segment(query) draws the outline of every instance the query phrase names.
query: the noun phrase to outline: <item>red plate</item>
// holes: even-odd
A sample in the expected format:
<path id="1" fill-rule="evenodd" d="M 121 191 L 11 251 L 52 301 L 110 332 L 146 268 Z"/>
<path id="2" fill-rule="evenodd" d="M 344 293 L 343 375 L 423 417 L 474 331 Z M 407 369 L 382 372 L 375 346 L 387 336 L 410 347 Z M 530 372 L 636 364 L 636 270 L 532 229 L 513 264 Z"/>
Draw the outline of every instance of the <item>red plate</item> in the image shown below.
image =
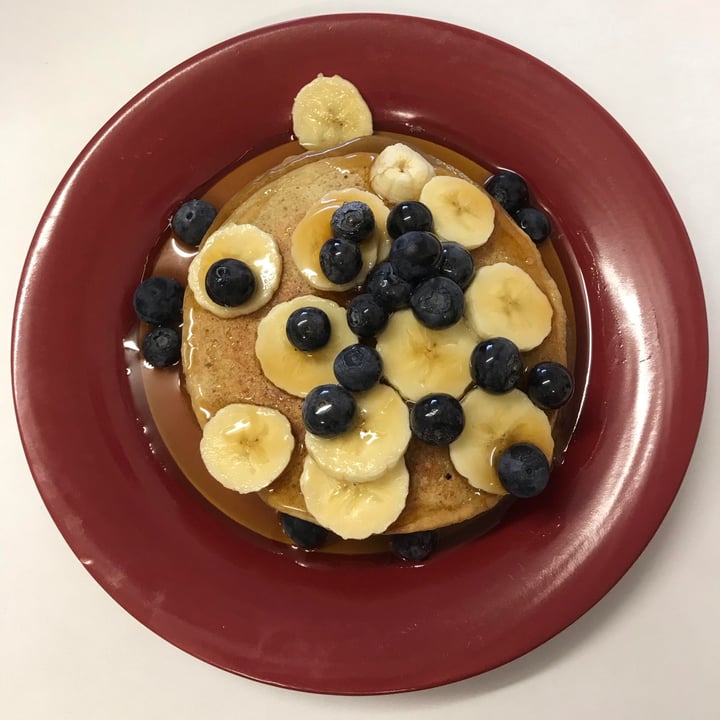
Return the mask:
<path id="1" fill-rule="evenodd" d="M 387 15 L 343 15 L 307 19 L 255 31 L 208 50 L 163 76 L 126 105 L 94 138 L 73 165 L 49 204 L 32 244 L 18 294 L 14 331 L 13 378 L 18 419 L 30 466 L 47 507 L 70 546 L 101 585 L 132 614 L 161 636 L 199 658 L 246 676 L 287 687 L 334 693 L 379 693 L 429 687 L 480 673 L 529 651 L 571 623 L 602 597 L 631 565 L 653 535 L 676 494 L 691 455 L 702 412 L 707 374 L 707 327 L 700 280 L 687 235 L 668 194 L 644 156 L 612 118 L 570 81 L 526 54 L 476 32 L 427 20 Z M 525 175 L 562 230 L 558 245 L 574 287 L 580 320 L 580 366 L 588 372 L 581 421 L 550 490 L 484 538 L 439 553 L 421 568 L 401 566 L 387 557 L 308 555 L 257 540 L 202 499 L 172 466 L 164 467 L 147 442 L 130 393 L 122 342 L 133 322 L 131 298 L 148 253 L 173 208 L 225 168 L 289 137 L 289 107 L 296 91 L 318 72 L 343 74 L 357 84 L 369 102 L 379 129 L 406 131 L 441 142 L 487 164 L 510 167 Z"/>

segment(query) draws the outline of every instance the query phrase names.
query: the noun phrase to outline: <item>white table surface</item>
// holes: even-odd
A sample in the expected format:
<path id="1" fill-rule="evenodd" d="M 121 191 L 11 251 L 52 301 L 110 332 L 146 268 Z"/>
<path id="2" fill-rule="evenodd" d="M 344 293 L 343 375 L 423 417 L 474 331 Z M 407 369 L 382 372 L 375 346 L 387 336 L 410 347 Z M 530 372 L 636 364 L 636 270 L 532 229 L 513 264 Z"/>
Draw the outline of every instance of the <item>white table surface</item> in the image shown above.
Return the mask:
<path id="1" fill-rule="evenodd" d="M 707 404 L 698 445 L 682 490 L 662 527 L 633 568 L 599 604 L 568 629 L 531 654 L 483 676 L 438 689 L 399 696 L 368 698 L 321 697 L 269 687 L 220 671 L 174 648 L 134 620 L 95 583 L 66 545 L 46 511 L 27 468 L 16 429 L 10 390 L 9 349 L 12 309 L 21 266 L 39 217 L 64 172 L 95 131 L 129 98 L 164 71 L 204 48 L 252 28 L 296 17 L 353 10 L 402 12 L 456 22 L 514 44 L 563 72 L 591 94 L 629 131 L 663 178 L 689 230 L 704 281 L 711 329 L 711 358 L 717 357 L 720 314 L 720 253 L 716 248 L 720 230 L 720 50 L 720 5 L 713 0 L 553 1 L 520 0 L 443 3 L 432 0 L 381 2 L 247 2 L 211 0 L 190 4 L 162 0 L 2 2 L 3 25 L 0 46 L 0 197 L 3 201 L 2 324 L 2 456 L 4 465 L 0 491 L 0 715 L 5 718 L 292 718 L 394 718 L 405 712 L 417 718 L 602 719 L 720 718 L 720 621 L 720 480 L 714 455 L 720 412 L 716 366 L 712 361 Z"/>

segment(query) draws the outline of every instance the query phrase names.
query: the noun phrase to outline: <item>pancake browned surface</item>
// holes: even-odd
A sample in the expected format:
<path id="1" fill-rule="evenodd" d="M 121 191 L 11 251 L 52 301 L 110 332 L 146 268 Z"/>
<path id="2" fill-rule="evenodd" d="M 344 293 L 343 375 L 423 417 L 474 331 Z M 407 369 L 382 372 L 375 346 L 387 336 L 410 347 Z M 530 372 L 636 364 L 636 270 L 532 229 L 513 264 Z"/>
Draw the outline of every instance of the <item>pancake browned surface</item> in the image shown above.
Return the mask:
<path id="1" fill-rule="evenodd" d="M 277 304 L 308 293 L 322 295 L 342 304 L 352 295 L 345 293 L 322 293 L 310 287 L 293 263 L 290 251 L 293 230 L 311 205 L 329 191 L 350 187 L 369 190 L 369 171 L 374 155 L 370 153 L 353 153 L 351 163 L 342 163 L 332 158 L 304 160 L 305 165 L 291 165 L 237 195 L 221 212 L 211 231 L 225 221 L 254 224 L 275 237 L 283 259 L 282 279 L 277 292 L 270 303 L 255 313 L 231 319 L 220 319 L 198 306 L 191 291 L 186 292 L 184 305 L 183 364 L 186 387 L 200 424 L 228 403 L 245 402 L 272 407 L 284 413 L 290 421 L 297 443 L 288 467 L 260 496 L 274 508 L 309 519 L 299 485 L 305 453 L 303 439 L 305 431 L 301 415 L 302 400 L 277 388 L 265 378 L 255 354 L 255 340 L 259 321 Z M 453 467 L 447 447 L 429 446 L 413 438 L 405 455 L 410 477 L 410 488 L 405 509 L 387 532 L 405 532 L 443 527 L 466 520 L 494 507 L 501 498 L 473 488 Z M 528 273 L 548 298 L 553 308 L 552 330 L 541 345 L 523 355 L 527 367 L 547 359 L 567 364 L 566 339 L 566 315 L 558 288 L 543 263 L 539 250 L 496 203 L 495 229 L 486 244 L 472 251 L 476 267 L 499 262 L 507 262 L 518 266 Z M 452 172 L 448 167 L 438 166 L 438 173 Z"/>

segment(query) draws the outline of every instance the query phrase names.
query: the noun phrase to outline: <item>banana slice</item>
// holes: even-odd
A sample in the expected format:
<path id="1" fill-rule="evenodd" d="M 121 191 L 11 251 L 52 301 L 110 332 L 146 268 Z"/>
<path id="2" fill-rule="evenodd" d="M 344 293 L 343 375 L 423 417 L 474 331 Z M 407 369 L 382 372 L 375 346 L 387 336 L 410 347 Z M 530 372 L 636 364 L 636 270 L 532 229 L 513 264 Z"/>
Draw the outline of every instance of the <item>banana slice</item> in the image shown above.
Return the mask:
<path id="1" fill-rule="evenodd" d="M 551 462 L 554 448 L 550 424 L 545 413 L 534 405 L 522 391 L 516 389 L 504 394 L 492 394 L 477 388 L 470 391 L 461 402 L 465 418 L 465 424 L 462 434 L 449 447 L 450 458 L 456 470 L 465 477 L 473 487 L 497 495 L 507 494 L 498 479 L 495 465 L 502 452 L 509 446 L 519 442 L 535 443 Z"/>
<path id="2" fill-rule="evenodd" d="M 480 268 L 466 292 L 466 317 L 481 339 L 502 336 L 512 340 L 522 352 L 538 346 L 550 334 L 553 312 L 552 307 L 548 299 L 528 274 L 518 267 L 507 263 L 497 263 Z"/>
<path id="3" fill-rule="evenodd" d="M 373 131 L 373 123 L 370 109 L 358 90 L 352 83 L 338 75 L 328 77 L 321 74 L 301 89 L 295 98 L 292 109 L 293 132 L 302 146 L 309 150 L 323 150 L 342 144 L 355 138 L 372 135 Z"/>
<path id="4" fill-rule="evenodd" d="M 220 318 L 232 318 L 251 313 L 259 309 L 269 301 L 279 286 L 282 272 L 282 259 L 277 245 L 272 236 L 253 225 L 228 223 L 222 226 L 206 239 L 200 251 L 191 262 L 188 272 L 188 285 L 192 291 L 199 305 Z M 217 261 L 225 258 L 233 258 L 245 262 L 253 272 L 256 282 L 256 288 L 252 296 L 242 305 L 235 307 L 228 307 L 217 304 L 208 295 L 205 288 L 205 276 L 212 265 Z"/>
<path id="5" fill-rule="evenodd" d="M 221 409 L 204 425 L 200 448 L 201 456 L 210 474 L 225 487 L 243 494 L 257 491 L 267 486 L 281 474 L 288 464 L 294 448 L 295 442 L 289 421 L 283 414 L 272 408 L 240 403 L 235 403 Z"/>
<path id="6" fill-rule="evenodd" d="M 405 505 L 409 487 L 409 474 L 403 458 L 378 478 L 368 482 L 358 483 L 339 480 L 326 473 L 311 457 L 307 455 L 300 481 L 300 486 L 308 510 L 321 525 L 331 530 L 344 539 L 362 539 L 385 531 L 399 516 Z"/>
<path id="7" fill-rule="evenodd" d="M 310 207 L 304 217 L 295 228 L 291 241 L 291 255 L 298 269 L 310 285 L 323 291 L 345 291 L 361 285 L 368 273 L 376 263 L 379 250 L 388 254 L 391 243 L 386 227 L 389 211 L 380 198 L 369 192 L 353 188 L 347 188 L 328 193 Z M 359 200 L 369 206 L 375 218 L 375 229 L 370 236 L 359 244 L 363 262 L 362 269 L 356 278 L 346 284 L 335 284 L 326 277 L 321 268 L 319 256 L 322 245 L 333 236 L 330 221 L 335 210 L 345 203 Z"/>
<path id="8" fill-rule="evenodd" d="M 430 329 L 419 322 L 409 308 L 392 313 L 386 328 L 378 336 L 376 349 L 383 359 L 383 372 L 386 380 L 396 388 L 405 399 L 415 402 L 428 393 L 447 393 L 459 399 L 471 383 L 470 358 L 478 339 L 473 330 L 462 319 L 453 326 L 442 329 Z"/>
<path id="9" fill-rule="evenodd" d="M 323 438 L 307 433 L 305 437 L 306 448 L 317 464 L 328 474 L 338 479 L 353 482 L 366 482 L 379 478 L 403 456 L 410 439 L 409 412 L 403 399 L 390 387 L 380 384 L 368 391 L 356 395 L 356 422 L 348 431 L 334 438 Z"/>
<path id="10" fill-rule="evenodd" d="M 391 203 L 395 204 L 404 201 L 418 199 L 424 186 L 436 174 L 433 166 L 420 154 L 405 144 L 397 143 L 384 148 L 374 161 L 370 169 L 370 181 L 373 191 Z"/>
<path id="11" fill-rule="evenodd" d="M 485 192 L 469 181 L 451 176 L 435 176 L 423 188 L 419 198 L 432 212 L 436 232 L 443 240 L 456 242 L 468 249 L 474 249 L 486 243 L 493 231 L 495 212 L 491 199 Z"/>
<path id="12" fill-rule="evenodd" d="M 319 385 L 336 382 L 333 370 L 333 363 L 339 351 L 348 346 L 357 343 L 358 339 L 349 329 L 346 318 L 346 311 L 333 301 L 308 294 L 277 305 L 258 323 L 255 352 L 263 372 L 269 381 L 292 395 L 304 398 L 310 390 Z M 301 351 L 292 345 L 286 336 L 286 322 L 291 313 L 298 309 L 311 306 L 324 310 L 330 321 L 331 329 L 330 340 L 325 346 L 315 351 Z"/>

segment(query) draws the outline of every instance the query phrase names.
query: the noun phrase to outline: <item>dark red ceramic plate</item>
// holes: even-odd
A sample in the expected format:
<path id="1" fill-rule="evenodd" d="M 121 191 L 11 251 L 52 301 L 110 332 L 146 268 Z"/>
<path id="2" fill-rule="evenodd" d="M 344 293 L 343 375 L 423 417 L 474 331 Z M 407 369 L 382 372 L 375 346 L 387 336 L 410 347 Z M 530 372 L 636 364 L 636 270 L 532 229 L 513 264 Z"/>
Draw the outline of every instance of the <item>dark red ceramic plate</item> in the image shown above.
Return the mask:
<path id="1" fill-rule="evenodd" d="M 14 330 L 13 377 L 18 419 L 29 463 L 46 505 L 69 544 L 98 582 L 126 609 L 159 635 L 199 658 L 248 677 L 291 688 L 338 693 L 379 693 L 429 687 L 477 674 L 518 657 L 562 630 L 600 599 L 625 572 L 650 540 L 677 492 L 693 448 L 703 407 L 707 369 L 707 328 L 701 285 L 688 237 L 664 186 L 632 140 L 593 100 L 555 71 L 516 49 L 466 29 L 421 19 L 384 15 L 347 15 L 313 18 L 258 30 L 210 49 L 168 73 L 127 104 L 87 146 L 65 177 L 46 211 L 33 242 L 19 289 Z M 559 244 L 580 310 L 580 383 L 584 388 L 584 407 L 571 445 L 549 491 L 486 537 L 440 552 L 423 567 L 403 567 L 387 557 L 310 556 L 258 541 L 207 503 L 151 450 L 130 394 L 122 341 L 133 322 L 131 296 L 152 245 L 178 203 L 229 166 L 289 137 L 289 107 L 297 89 L 319 72 L 343 74 L 359 86 L 371 106 L 379 129 L 404 131 L 444 143 L 480 161 L 522 171 L 560 227 Z"/>

